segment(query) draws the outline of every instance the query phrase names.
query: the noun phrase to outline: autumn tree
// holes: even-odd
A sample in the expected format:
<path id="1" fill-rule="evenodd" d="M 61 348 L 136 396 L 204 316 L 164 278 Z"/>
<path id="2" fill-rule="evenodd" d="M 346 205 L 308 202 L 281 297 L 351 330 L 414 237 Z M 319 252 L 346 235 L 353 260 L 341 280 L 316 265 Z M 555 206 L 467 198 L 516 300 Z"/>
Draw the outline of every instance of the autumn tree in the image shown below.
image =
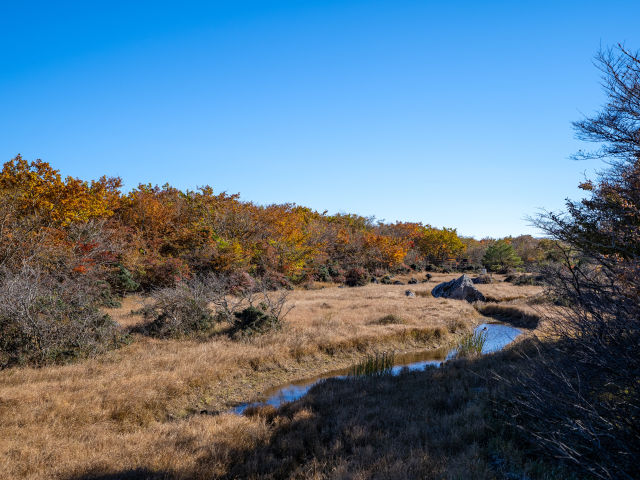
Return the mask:
<path id="1" fill-rule="evenodd" d="M 118 177 L 112 178 L 103 177 L 96 181 L 87 182 L 71 177 L 63 179 L 57 170 L 51 168 L 49 164 L 40 160 L 29 162 L 19 155 L 5 163 L 0 174 L 0 267 L 9 267 L 15 270 L 21 268 L 24 261 L 28 260 L 39 261 L 41 266 L 47 257 L 51 263 L 56 255 L 61 253 L 65 248 L 80 251 L 85 238 L 72 235 L 70 228 L 74 225 L 109 218 L 117 202 L 121 181 Z M 54 268 L 55 261 L 49 267 Z"/>
<path id="2" fill-rule="evenodd" d="M 419 228 L 414 240 L 416 247 L 422 254 L 426 258 L 431 262 L 442 263 L 448 259 L 454 257 L 465 250 L 466 246 L 458 236 L 456 229 L 446 228 L 438 229 L 428 225 Z"/>

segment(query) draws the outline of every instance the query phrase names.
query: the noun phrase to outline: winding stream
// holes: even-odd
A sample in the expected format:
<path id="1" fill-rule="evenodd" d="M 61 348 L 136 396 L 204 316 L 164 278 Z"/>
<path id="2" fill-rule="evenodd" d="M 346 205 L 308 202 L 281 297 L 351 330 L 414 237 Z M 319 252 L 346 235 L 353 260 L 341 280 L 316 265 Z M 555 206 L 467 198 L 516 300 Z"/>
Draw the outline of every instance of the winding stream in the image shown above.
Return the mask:
<path id="1" fill-rule="evenodd" d="M 231 413 L 242 414 L 249 406 L 270 405 L 277 407 L 285 403 L 299 399 L 307 393 L 311 387 L 328 378 L 345 378 L 352 368 L 346 368 L 327 372 L 317 376 L 292 382 L 286 385 L 273 387 L 263 392 L 258 402 L 246 403 L 237 406 L 230 410 Z M 400 354 L 395 355 L 391 374 L 398 374 L 402 369 L 421 370 L 428 366 L 438 367 L 451 356 L 455 351 L 447 348 L 441 348 L 419 352 Z M 487 338 L 482 350 L 483 354 L 494 352 L 500 350 L 513 341 L 516 337 L 522 333 L 519 329 L 500 323 L 484 323 L 475 328 L 476 332 L 487 331 Z"/>

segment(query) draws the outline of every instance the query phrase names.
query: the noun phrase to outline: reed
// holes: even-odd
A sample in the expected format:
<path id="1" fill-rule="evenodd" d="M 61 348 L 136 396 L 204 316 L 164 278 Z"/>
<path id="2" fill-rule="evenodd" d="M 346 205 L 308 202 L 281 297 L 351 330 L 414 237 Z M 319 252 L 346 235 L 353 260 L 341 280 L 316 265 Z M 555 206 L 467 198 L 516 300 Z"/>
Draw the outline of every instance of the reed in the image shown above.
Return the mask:
<path id="1" fill-rule="evenodd" d="M 366 376 L 380 376 L 390 372 L 394 364 L 394 353 L 381 353 L 383 354 L 370 355 L 362 362 L 355 365 L 352 369 L 350 373 L 351 376 L 365 377 Z"/>
<path id="2" fill-rule="evenodd" d="M 465 334 L 458 342 L 455 348 L 454 358 L 470 357 L 481 354 L 488 337 L 488 332 L 484 331 L 476 331 L 476 332 Z"/>

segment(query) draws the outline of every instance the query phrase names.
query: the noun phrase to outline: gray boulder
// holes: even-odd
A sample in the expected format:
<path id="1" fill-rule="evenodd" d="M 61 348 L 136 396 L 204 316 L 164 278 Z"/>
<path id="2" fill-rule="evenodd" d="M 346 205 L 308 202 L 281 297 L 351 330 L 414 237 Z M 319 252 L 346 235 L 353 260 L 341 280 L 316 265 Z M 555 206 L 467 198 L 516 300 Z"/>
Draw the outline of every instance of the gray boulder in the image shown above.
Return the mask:
<path id="1" fill-rule="evenodd" d="M 474 285 L 469 277 L 466 274 L 457 279 L 439 284 L 432 290 L 433 297 L 439 297 L 460 300 L 465 300 L 469 302 L 481 301 L 485 301 L 485 297 Z"/>
<path id="2" fill-rule="evenodd" d="M 408 284 L 418 284 L 418 280 L 414 278 L 411 278 L 408 282 Z"/>
<path id="3" fill-rule="evenodd" d="M 414 297 L 416 296 L 415 293 L 409 290 L 408 289 L 405 293 L 406 296 L 409 297 Z"/>

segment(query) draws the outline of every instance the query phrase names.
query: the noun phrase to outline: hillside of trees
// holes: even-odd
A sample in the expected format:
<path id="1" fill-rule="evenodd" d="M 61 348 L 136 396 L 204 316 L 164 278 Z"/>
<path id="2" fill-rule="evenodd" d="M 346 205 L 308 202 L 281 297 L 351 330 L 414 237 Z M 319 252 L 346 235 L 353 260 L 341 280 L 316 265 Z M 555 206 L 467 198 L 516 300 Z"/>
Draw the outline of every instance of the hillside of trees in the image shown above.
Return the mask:
<path id="1" fill-rule="evenodd" d="M 231 274 L 242 270 L 253 276 L 268 277 L 276 287 L 318 280 L 342 283 L 357 270 L 362 274 L 377 275 L 410 268 L 416 270 L 465 263 L 476 269 L 482 265 L 484 252 L 499 240 L 460 237 L 455 229 L 434 227 L 420 223 L 381 223 L 371 217 L 342 213 L 331 215 L 294 204 L 261 205 L 241 200 L 238 194 L 216 193 L 209 186 L 181 192 L 167 184 L 161 187 L 143 184 L 124 194 L 121 179 L 104 177 L 96 181 L 85 181 L 70 177 L 64 179 L 48 163 L 38 160 L 30 162 L 19 156 L 4 164 L 0 177 L 1 214 L 0 267 L 5 272 L 18 272 L 26 266 L 73 277 L 84 276 L 102 280 L 115 293 L 166 286 L 179 279 L 208 272 Z M 504 238 L 501 242 L 512 246 L 519 260 L 509 266 L 531 265 L 544 259 L 553 248 L 553 242 L 526 236 Z"/>

